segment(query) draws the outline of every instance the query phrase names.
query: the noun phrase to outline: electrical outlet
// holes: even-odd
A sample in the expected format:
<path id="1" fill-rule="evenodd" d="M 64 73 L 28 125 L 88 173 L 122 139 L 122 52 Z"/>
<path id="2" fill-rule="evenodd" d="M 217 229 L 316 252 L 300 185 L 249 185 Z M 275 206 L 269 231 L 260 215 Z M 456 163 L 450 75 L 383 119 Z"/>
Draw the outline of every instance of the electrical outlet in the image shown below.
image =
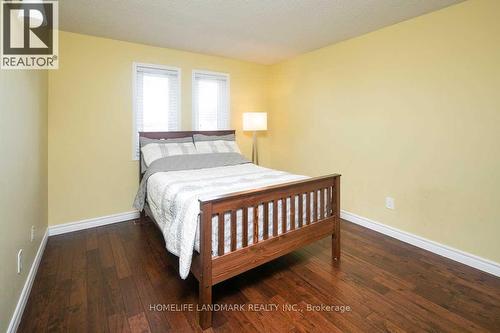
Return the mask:
<path id="1" fill-rule="evenodd" d="M 23 266 L 23 249 L 21 249 L 18 251 L 17 258 L 17 274 L 20 274 L 22 272 Z"/>
<path id="2" fill-rule="evenodd" d="M 34 224 L 31 228 L 30 239 L 31 242 L 33 242 L 35 238 L 35 234 L 36 230 Z"/>
<path id="3" fill-rule="evenodd" d="M 395 208 L 395 202 L 394 198 L 390 197 L 386 197 L 385 200 L 385 207 L 389 209 L 394 210 Z"/>

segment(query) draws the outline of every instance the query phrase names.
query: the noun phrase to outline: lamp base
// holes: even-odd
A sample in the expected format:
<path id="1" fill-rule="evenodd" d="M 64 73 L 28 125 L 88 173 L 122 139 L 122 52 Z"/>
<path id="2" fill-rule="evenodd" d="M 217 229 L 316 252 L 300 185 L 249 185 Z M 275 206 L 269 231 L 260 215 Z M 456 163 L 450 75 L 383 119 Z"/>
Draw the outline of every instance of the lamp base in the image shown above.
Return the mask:
<path id="1" fill-rule="evenodd" d="M 252 156 L 252 163 L 256 164 L 257 165 L 259 164 L 258 160 L 258 156 L 257 139 L 257 134 L 255 130 L 253 133 Z"/>

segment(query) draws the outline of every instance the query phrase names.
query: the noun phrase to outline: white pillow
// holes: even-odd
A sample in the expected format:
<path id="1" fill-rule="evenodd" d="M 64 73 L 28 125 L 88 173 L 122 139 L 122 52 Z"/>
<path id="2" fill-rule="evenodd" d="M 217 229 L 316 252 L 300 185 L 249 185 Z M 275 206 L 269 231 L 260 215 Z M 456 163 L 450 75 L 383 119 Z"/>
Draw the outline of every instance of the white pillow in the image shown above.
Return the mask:
<path id="1" fill-rule="evenodd" d="M 213 141 L 196 141 L 195 144 L 197 153 L 217 153 L 232 152 L 241 153 L 235 141 L 219 140 Z"/>
<path id="2" fill-rule="evenodd" d="M 165 157 L 178 155 L 193 154 L 197 153 L 195 146 L 192 142 L 184 142 L 180 143 L 150 143 L 142 147 L 141 149 L 143 156 L 144 162 L 148 168 L 152 162 L 158 159 Z"/>

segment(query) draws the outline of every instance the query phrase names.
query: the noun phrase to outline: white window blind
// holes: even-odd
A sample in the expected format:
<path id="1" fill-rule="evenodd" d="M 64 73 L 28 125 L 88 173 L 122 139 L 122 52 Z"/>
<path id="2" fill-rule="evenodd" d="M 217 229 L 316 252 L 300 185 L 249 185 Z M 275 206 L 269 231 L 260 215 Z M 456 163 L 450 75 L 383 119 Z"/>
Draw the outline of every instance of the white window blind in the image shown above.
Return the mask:
<path id="1" fill-rule="evenodd" d="M 229 76 L 226 74 L 197 71 L 193 71 L 193 126 L 195 130 L 218 130 L 229 129 L 230 125 L 229 94 Z"/>
<path id="2" fill-rule="evenodd" d="M 134 106 L 135 110 L 134 143 L 134 155 L 137 160 L 139 157 L 139 141 L 138 132 L 143 131 L 174 131 L 179 129 L 180 117 L 180 70 L 151 65 L 145 65 L 135 64 L 135 83 Z"/>

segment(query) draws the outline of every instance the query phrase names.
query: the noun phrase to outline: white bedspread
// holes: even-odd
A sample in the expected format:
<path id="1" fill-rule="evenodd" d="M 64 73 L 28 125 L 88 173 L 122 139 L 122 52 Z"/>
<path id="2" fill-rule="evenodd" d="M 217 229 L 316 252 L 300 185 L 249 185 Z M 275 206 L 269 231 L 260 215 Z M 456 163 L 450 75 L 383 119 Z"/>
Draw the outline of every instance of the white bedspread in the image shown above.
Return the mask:
<path id="1" fill-rule="evenodd" d="M 200 205 L 198 199 L 201 197 L 206 198 L 212 195 L 218 195 L 304 179 L 308 177 L 306 177 L 260 167 L 249 163 L 239 165 L 193 170 L 165 172 L 160 172 L 153 175 L 148 179 L 147 188 L 147 199 L 153 215 L 162 230 L 166 243 L 167 250 L 179 257 L 179 271 L 181 278 L 185 279 L 189 273 L 193 254 L 193 250 L 199 251 L 199 225 Z M 225 253 L 229 252 L 230 236 L 230 216 L 226 213 L 225 220 Z M 241 223 L 242 215 L 241 209 L 237 214 L 237 248 L 241 248 L 242 230 Z M 217 223 L 214 217 L 212 232 L 212 252 L 217 254 Z M 263 214 L 259 210 L 259 240 L 262 239 Z M 249 223 L 249 244 L 252 244 L 253 225 Z M 281 211 L 281 203 L 278 201 L 278 219 Z M 253 212 L 249 209 L 249 220 L 251 221 Z M 270 226 L 269 233 L 272 234 L 272 222 Z M 272 215 L 272 205 L 269 211 Z M 263 209 L 262 204 L 258 210 Z"/>

